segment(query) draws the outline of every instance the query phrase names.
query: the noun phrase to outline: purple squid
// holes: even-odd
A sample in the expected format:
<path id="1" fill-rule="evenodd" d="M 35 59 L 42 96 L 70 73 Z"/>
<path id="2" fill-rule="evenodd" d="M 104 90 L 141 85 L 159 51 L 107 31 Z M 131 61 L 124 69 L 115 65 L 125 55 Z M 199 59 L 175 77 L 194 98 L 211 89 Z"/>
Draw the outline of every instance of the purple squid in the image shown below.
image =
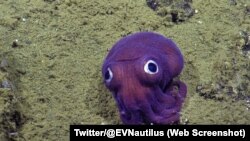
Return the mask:
<path id="1" fill-rule="evenodd" d="M 124 124 L 178 124 L 180 120 L 180 112 L 187 93 L 187 86 L 181 81 L 175 78 L 181 74 L 184 64 L 184 59 L 180 50 L 172 40 L 160 34 L 152 32 L 139 32 L 127 36 L 121 39 L 112 47 L 103 63 L 102 69 L 102 73 L 106 87 L 111 91 L 118 107 L 121 119 Z"/>

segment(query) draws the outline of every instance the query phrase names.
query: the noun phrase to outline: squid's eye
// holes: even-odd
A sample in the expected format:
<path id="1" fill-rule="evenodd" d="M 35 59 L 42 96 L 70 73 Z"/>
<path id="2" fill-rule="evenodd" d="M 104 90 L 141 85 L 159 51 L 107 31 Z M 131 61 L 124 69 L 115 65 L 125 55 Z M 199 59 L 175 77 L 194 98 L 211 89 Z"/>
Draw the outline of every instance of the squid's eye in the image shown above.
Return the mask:
<path id="1" fill-rule="evenodd" d="M 156 74 L 158 71 L 158 66 L 156 62 L 152 60 L 151 60 L 147 61 L 147 62 L 144 66 L 144 71 L 149 74 Z"/>
<path id="2" fill-rule="evenodd" d="M 105 73 L 104 78 L 105 76 L 105 81 L 109 83 L 112 79 L 113 78 L 113 74 L 110 68 L 109 67 Z"/>

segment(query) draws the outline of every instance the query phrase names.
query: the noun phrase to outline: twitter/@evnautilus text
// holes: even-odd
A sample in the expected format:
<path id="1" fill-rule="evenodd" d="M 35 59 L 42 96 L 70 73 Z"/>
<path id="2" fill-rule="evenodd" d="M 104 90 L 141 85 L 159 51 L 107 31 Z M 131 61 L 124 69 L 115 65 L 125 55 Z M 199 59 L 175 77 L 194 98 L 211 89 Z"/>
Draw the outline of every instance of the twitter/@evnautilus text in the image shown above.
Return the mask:
<path id="1" fill-rule="evenodd" d="M 75 140 L 79 139 L 86 137 L 98 137 L 107 138 L 140 137 L 158 137 L 172 139 L 170 138 L 189 137 L 193 137 L 191 138 L 200 137 L 234 137 L 240 139 L 244 139 L 248 138 L 249 134 L 249 126 L 213 126 L 215 125 L 207 126 L 153 126 L 149 125 L 143 126 L 112 126 L 104 125 L 106 126 L 90 125 L 71 125 L 70 128 L 70 139 Z"/>

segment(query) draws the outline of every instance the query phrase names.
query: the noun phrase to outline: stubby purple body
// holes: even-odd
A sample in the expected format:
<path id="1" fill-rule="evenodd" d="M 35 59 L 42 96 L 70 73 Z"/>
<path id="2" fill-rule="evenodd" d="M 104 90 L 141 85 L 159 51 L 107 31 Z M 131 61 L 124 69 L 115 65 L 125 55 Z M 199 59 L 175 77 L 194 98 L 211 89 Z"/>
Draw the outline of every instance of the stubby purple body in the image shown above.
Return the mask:
<path id="1" fill-rule="evenodd" d="M 180 74 L 184 65 L 184 60 L 180 50 L 173 41 L 159 34 L 151 32 L 139 32 L 123 38 L 114 45 L 107 56 L 102 67 L 102 72 L 105 82 L 106 87 L 112 92 L 118 106 L 121 118 L 124 124 L 172 124 L 179 123 L 180 117 L 180 111 L 187 92 L 187 88 L 185 84 L 179 80 L 174 80 L 174 78 Z"/>

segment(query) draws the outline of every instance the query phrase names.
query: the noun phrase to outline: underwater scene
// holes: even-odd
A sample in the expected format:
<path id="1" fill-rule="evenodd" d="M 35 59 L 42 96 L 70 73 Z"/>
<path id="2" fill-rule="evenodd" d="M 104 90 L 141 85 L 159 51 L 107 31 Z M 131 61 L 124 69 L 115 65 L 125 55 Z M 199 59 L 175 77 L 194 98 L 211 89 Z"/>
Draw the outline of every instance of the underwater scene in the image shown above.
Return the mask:
<path id="1" fill-rule="evenodd" d="M 65 141 L 69 139 L 69 126 L 77 124 L 86 125 L 155 124 L 208 125 L 229 125 L 250 124 L 250 0 L 245 0 L 0 0 L 0 141 L 20 141 L 37 140 L 52 141 L 56 140 Z"/>

